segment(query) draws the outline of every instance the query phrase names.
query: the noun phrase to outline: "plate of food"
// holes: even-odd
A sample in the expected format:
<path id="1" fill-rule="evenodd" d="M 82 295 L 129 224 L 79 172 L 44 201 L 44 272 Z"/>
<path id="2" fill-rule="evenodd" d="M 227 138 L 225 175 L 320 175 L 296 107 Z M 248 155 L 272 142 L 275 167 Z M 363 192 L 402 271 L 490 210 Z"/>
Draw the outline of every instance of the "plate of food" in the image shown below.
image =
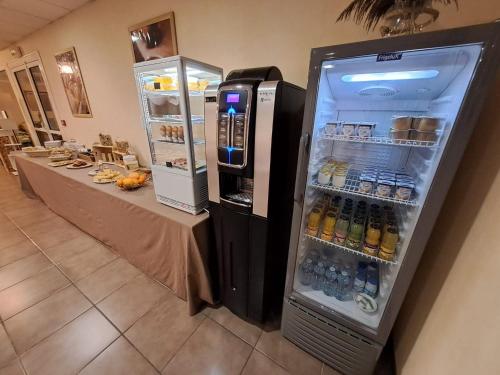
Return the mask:
<path id="1" fill-rule="evenodd" d="M 121 173 L 117 171 L 110 169 L 102 169 L 104 170 L 98 172 L 93 178 L 93 182 L 99 184 L 114 183 L 118 178 L 122 177 Z"/>
<path id="2" fill-rule="evenodd" d="M 116 180 L 116 184 L 120 189 L 125 190 L 134 190 L 139 188 L 145 185 L 147 181 L 149 176 L 147 174 L 138 172 L 133 172 L 126 176 L 122 176 Z"/>
<path id="3" fill-rule="evenodd" d="M 22 151 L 26 154 L 31 157 L 45 157 L 49 156 L 50 152 L 50 150 L 48 150 L 43 147 L 39 146 L 34 146 L 36 147 L 26 147 L 22 148 Z"/>
<path id="4" fill-rule="evenodd" d="M 63 160 L 61 161 L 57 161 L 49 162 L 48 165 L 52 167 L 59 167 L 68 165 L 73 163 L 73 160 Z"/>
<path id="5" fill-rule="evenodd" d="M 77 160 L 73 161 L 72 164 L 67 166 L 66 168 L 69 169 L 80 169 L 90 167 L 94 165 L 78 158 Z"/>

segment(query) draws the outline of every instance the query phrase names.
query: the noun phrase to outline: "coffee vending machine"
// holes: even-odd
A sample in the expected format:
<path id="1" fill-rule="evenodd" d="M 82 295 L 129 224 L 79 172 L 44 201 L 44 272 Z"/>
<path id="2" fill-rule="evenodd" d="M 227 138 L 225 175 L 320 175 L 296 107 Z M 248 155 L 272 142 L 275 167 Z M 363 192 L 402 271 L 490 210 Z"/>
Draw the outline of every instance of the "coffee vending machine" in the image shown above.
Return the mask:
<path id="1" fill-rule="evenodd" d="M 255 322 L 264 322 L 275 309 L 279 310 L 283 296 L 293 207 L 295 178 L 305 99 L 305 90 L 292 84 L 284 82 L 280 70 L 275 67 L 233 70 L 220 85 L 208 88 L 205 93 L 207 173 L 209 190 L 209 208 L 217 251 L 219 298 L 223 304 L 240 317 Z"/>

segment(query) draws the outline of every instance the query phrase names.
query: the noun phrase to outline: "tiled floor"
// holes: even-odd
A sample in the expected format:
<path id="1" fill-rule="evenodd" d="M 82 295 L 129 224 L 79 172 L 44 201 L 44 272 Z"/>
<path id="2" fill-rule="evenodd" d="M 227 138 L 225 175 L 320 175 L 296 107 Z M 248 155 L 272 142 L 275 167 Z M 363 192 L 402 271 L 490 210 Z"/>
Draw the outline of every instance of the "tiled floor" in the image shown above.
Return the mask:
<path id="1" fill-rule="evenodd" d="M 334 374 L 335 372 L 281 337 L 279 331 L 267 332 L 238 318 L 225 308 L 208 308 L 194 316 L 188 316 L 186 303 L 178 298 L 167 288 L 149 278 L 105 246 L 55 214 L 40 202 L 26 198 L 20 190 L 17 179 L 0 171 L 0 375 L 35 374 L 63 375 L 68 374 L 202 374 L 308 374 Z"/>

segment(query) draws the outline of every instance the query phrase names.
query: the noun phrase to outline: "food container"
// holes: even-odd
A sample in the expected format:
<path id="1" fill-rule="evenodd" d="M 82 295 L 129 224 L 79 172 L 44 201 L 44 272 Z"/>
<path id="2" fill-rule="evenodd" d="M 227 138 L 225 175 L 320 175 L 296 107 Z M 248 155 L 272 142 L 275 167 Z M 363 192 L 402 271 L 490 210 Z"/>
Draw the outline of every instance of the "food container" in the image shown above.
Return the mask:
<path id="1" fill-rule="evenodd" d="M 359 123 L 357 127 L 357 136 L 365 138 L 372 137 L 374 133 L 374 131 L 376 124 L 374 123 Z"/>
<path id="2" fill-rule="evenodd" d="M 345 136 L 354 136 L 356 132 L 356 124 L 352 123 L 343 123 L 342 126 L 342 134 Z"/>
<path id="3" fill-rule="evenodd" d="M 376 195 L 383 197 L 390 197 L 392 194 L 393 189 L 395 185 L 394 181 L 390 180 L 378 179 L 377 184 Z"/>
<path id="4" fill-rule="evenodd" d="M 416 140 L 421 141 L 436 142 L 438 137 L 436 132 L 434 131 L 423 131 L 415 130 L 413 131 L 415 139 Z"/>
<path id="5" fill-rule="evenodd" d="M 373 192 L 374 184 L 375 186 L 376 178 L 373 176 L 367 175 L 363 175 L 361 176 L 360 177 L 360 182 L 358 188 L 359 192 L 366 193 L 368 194 Z"/>
<path id="6" fill-rule="evenodd" d="M 332 182 L 333 186 L 340 188 L 344 187 L 346 182 L 347 170 L 347 168 L 343 167 L 337 167 L 334 173 L 332 178 Z"/>
<path id="7" fill-rule="evenodd" d="M 390 133 L 391 138 L 397 140 L 405 140 L 409 139 L 409 130 L 395 130 L 391 128 Z"/>
<path id="8" fill-rule="evenodd" d="M 325 135 L 330 136 L 334 136 L 338 134 L 338 130 L 341 128 L 342 124 L 342 122 L 330 122 L 325 124 L 324 131 Z"/>
<path id="9" fill-rule="evenodd" d="M 56 140 L 54 141 L 45 141 L 44 144 L 45 148 L 49 149 L 59 147 L 61 147 L 62 143 L 62 140 Z"/>
<path id="10" fill-rule="evenodd" d="M 330 168 L 326 166 L 322 167 L 318 174 L 318 183 L 323 185 L 327 185 L 330 184 L 331 178 L 332 177 L 331 168 Z"/>
<path id="11" fill-rule="evenodd" d="M 396 189 L 395 198 L 403 200 L 410 200 L 413 193 L 415 187 L 414 183 L 406 181 L 397 181 L 396 185 Z"/>
<path id="12" fill-rule="evenodd" d="M 178 143 L 178 127 L 176 126 L 172 126 L 172 137 L 171 141 L 177 143 Z"/>
<path id="13" fill-rule="evenodd" d="M 427 117 L 423 116 L 421 117 L 417 117 L 413 120 L 412 127 L 414 129 L 420 131 L 428 132 L 432 132 L 438 129 L 439 125 L 439 119 L 434 117 Z"/>
<path id="14" fill-rule="evenodd" d="M 408 130 L 411 128 L 412 124 L 413 118 L 409 116 L 393 116 L 392 121 L 392 129 L 401 131 L 402 130 Z"/>
<path id="15" fill-rule="evenodd" d="M 139 165 L 137 159 L 135 155 L 124 155 L 123 158 L 124 165 L 127 170 L 134 170 L 139 168 Z"/>

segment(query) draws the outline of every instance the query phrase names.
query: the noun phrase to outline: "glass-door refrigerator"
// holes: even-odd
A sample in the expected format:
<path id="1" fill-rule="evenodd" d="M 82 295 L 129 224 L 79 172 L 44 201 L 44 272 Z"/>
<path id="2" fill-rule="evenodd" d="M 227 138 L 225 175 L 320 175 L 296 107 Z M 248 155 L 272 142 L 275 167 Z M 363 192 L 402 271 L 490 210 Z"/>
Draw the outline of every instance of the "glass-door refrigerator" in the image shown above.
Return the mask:
<path id="1" fill-rule="evenodd" d="M 152 173 L 156 196 L 158 201 L 167 205 L 195 214 L 199 213 L 207 206 L 208 194 L 206 166 L 204 125 L 205 121 L 204 106 L 204 91 L 208 85 L 219 84 L 222 79 L 222 69 L 180 56 L 175 56 L 134 64 L 134 70 L 142 113 L 143 125 L 147 133 L 151 153 Z"/>
<path id="2" fill-rule="evenodd" d="M 294 211 L 282 324 L 282 335 L 345 374 L 370 374 L 390 332 L 476 121 L 499 63 L 500 22 L 465 28 L 314 49 L 311 56 L 307 96 L 297 176 Z"/>

